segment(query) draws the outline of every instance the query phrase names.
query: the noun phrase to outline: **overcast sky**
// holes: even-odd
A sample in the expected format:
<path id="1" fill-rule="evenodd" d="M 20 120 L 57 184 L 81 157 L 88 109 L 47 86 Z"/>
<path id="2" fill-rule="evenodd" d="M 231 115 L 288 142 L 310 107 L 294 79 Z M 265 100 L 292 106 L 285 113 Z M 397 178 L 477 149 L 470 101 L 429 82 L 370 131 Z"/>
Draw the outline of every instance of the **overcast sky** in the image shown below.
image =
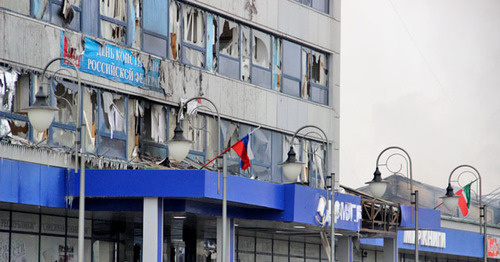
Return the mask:
<path id="1" fill-rule="evenodd" d="M 500 187 L 500 1 L 494 0 L 344 0 L 342 4 L 341 35 L 341 66 L 340 179 L 342 184 L 356 188 L 371 180 L 377 156 L 384 148 L 394 145 L 406 149 L 412 158 L 414 179 L 443 188 L 443 195 L 450 172 L 461 163 L 474 166 L 481 174 L 483 182 L 483 195 Z"/>

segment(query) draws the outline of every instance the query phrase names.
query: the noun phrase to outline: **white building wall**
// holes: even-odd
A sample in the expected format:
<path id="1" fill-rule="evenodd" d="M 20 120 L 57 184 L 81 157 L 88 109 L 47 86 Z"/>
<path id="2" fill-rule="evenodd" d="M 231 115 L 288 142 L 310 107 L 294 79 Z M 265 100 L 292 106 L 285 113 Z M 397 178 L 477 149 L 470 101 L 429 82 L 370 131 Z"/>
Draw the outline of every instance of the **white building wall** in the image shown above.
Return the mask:
<path id="1" fill-rule="evenodd" d="M 81 73 L 83 82 L 128 94 L 146 97 L 151 100 L 173 105 L 177 105 L 181 98 L 188 98 L 202 93 L 216 104 L 224 117 L 274 130 L 291 133 L 303 125 L 316 125 L 325 131 L 334 148 L 332 157 L 333 171 L 338 174 L 340 69 L 340 1 L 334 1 L 330 7 L 334 14 L 325 14 L 291 0 L 255 1 L 257 12 L 251 14 L 246 5 L 249 1 L 245 0 L 207 0 L 203 1 L 188 1 L 208 9 L 233 17 L 251 25 L 271 32 L 275 34 L 324 51 L 329 54 L 329 69 L 330 105 L 326 106 L 246 83 L 203 70 L 197 69 L 165 59 L 161 62 L 167 70 L 167 90 L 173 90 L 165 96 L 157 92 L 139 88 L 85 73 Z M 63 28 L 29 17 L 29 1 L 18 1 L 8 0 L 0 5 L 13 11 L 0 10 L 0 62 L 41 71 L 48 61 L 61 55 L 60 39 Z M 59 65 L 55 62 L 49 71 L 55 71 Z M 98 39 L 101 43 L 106 41 Z"/>

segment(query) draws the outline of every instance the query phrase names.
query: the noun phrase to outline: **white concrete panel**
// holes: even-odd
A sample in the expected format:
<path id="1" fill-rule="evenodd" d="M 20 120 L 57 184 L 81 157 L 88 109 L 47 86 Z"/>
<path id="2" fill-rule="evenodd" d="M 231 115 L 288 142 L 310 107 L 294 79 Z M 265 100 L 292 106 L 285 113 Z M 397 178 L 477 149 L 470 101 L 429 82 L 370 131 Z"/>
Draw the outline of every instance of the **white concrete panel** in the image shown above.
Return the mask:
<path id="1" fill-rule="evenodd" d="M 277 99 L 277 118 L 276 116 L 277 122 L 277 128 L 284 129 L 284 130 L 288 129 L 287 127 L 288 105 L 287 101 L 287 97 L 283 96 L 278 96 Z"/>
<path id="2" fill-rule="evenodd" d="M 5 42 L 5 40 L 6 34 L 0 34 L 0 57 L 6 57 Z M 0 32 L 4 32 L 6 31 L 5 24 L 5 16 L 4 12 L 0 11 Z"/>
<path id="3" fill-rule="evenodd" d="M 261 89 L 257 88 L 255 90 L 255 98 L 254 102 L 251 106 L 251 110 L 254 111 L 255 115 L 255 122 L 264 122 L 266 125 L 266 117 L 268 113 L 267 110 L 266 98 L 267 92 Z M 275 114 L 275 112 L 269 112 L 269 114 Z"/>
<path id="4" fill-rule="evenodd" d="M 286 125 L 286 129 L 291 131 L 293 132 L 299 128 L 301 127 L 304 122 L 299 120 L 299 112 L 302 110 L 308 110 L 303 108 L 299 108 L 299 102 L 295 99 L 287 97 L 286 96 L 287 105 L 287 109 L 286 120 L 287 124 Z"/>
<path id="5" fill-rule="evenodd" d="M 343 0 L 330 0 L 330 3 L 334 2 L 333 3 L 333 16 L 337 21 L 341 21 L 341 1 Z"/>
<path id="6" fill-rule="evenodd" d="M 15 12 L 21 14 L 28 16 L 30 15 L 30 1 L 7 0 L 6 0 L 2 1 L 1 0 L 0 7 L 1 7 Z"/>
<path id="7" fill-rule="evenodd" d="M 240 104 L 244 109 L 244 118 L 248 120 L 248 121 L 257 122 L 256 113 L 256 107 L 260 107 L 257 103 L 257 98 L 258 94 L 262 91 L 258 88 L 247 87 L 243 87 L 244 98 L 241 104 Z"/>
<path id="8" fill-rule="evenodd" d="M 316 47 L 323 48 L 332 52 L 339 52 L 339 44 L 333 44 L 332 41 L 336 41 L 333 34 L 339 30 L 333 30 L 333 19 L 332 17 L 293 1 L 279 1 L 279 10 L 278 31 L 307 44 Z"/>
<path id="9" fill-rule="evenodd" d="M 266 121 L 265 123 L 270 126 L 276 127 L 277 125 L 277 120 L 279 116 L 278 108 L 278 99 L 279 95 L 276 94 L 278 93 L 268 92 L 266 96 Z"/>
<path id="10" fill-rule="evenodd" d="M 213 102 L 220 112 L 221 108 L 220 109 L 221 99 L 221 92 L 220 94 L 221 89 L 219 85 L 217 83 L 218 78 L 216 77 L 212 74 L 205 74 L 203 77 L 203 82 L 205 82 L 206 83 L 205 96 Z"/>

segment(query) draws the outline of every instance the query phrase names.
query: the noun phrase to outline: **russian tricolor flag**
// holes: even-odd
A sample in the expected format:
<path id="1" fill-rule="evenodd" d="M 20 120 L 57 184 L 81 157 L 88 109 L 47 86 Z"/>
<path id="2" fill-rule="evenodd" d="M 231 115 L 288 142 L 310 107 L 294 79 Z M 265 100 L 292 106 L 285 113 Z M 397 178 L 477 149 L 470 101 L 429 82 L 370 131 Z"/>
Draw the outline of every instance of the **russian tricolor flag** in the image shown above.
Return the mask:
<path id="1" fill-rule="evenodd" d="M 250 134 L 247 134 L 247 135 L 237 142 L 231 147 L 238 155 L 241 159 L 241 169 L 244 170 L 251 166 L 250 159 L 251 161 L 254 157 L 253 153 L 251 149 L 250 140 Z"/>

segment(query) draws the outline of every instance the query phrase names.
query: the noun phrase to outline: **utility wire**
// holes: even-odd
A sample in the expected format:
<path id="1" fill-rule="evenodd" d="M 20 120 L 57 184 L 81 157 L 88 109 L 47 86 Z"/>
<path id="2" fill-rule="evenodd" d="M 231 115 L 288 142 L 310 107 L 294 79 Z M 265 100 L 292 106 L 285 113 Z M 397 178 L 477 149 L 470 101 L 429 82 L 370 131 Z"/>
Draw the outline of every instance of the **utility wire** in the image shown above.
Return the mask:
<path id="1" fill-rule="evenodd" d="M 388 0 L 401 23 L 404 29 L 408 35 L 411 41 L 415 47 L 426 65 L 428 69 L 431 73 L 433 77 L 436 81 L 450 103 L 452 103 L 452 100 L 448 94 L 448 93 L 439 79 L 427 60 L 422 51 L 417 44 L 417 43 L 412 35 L 398 11 L 392 0 Z"/>

